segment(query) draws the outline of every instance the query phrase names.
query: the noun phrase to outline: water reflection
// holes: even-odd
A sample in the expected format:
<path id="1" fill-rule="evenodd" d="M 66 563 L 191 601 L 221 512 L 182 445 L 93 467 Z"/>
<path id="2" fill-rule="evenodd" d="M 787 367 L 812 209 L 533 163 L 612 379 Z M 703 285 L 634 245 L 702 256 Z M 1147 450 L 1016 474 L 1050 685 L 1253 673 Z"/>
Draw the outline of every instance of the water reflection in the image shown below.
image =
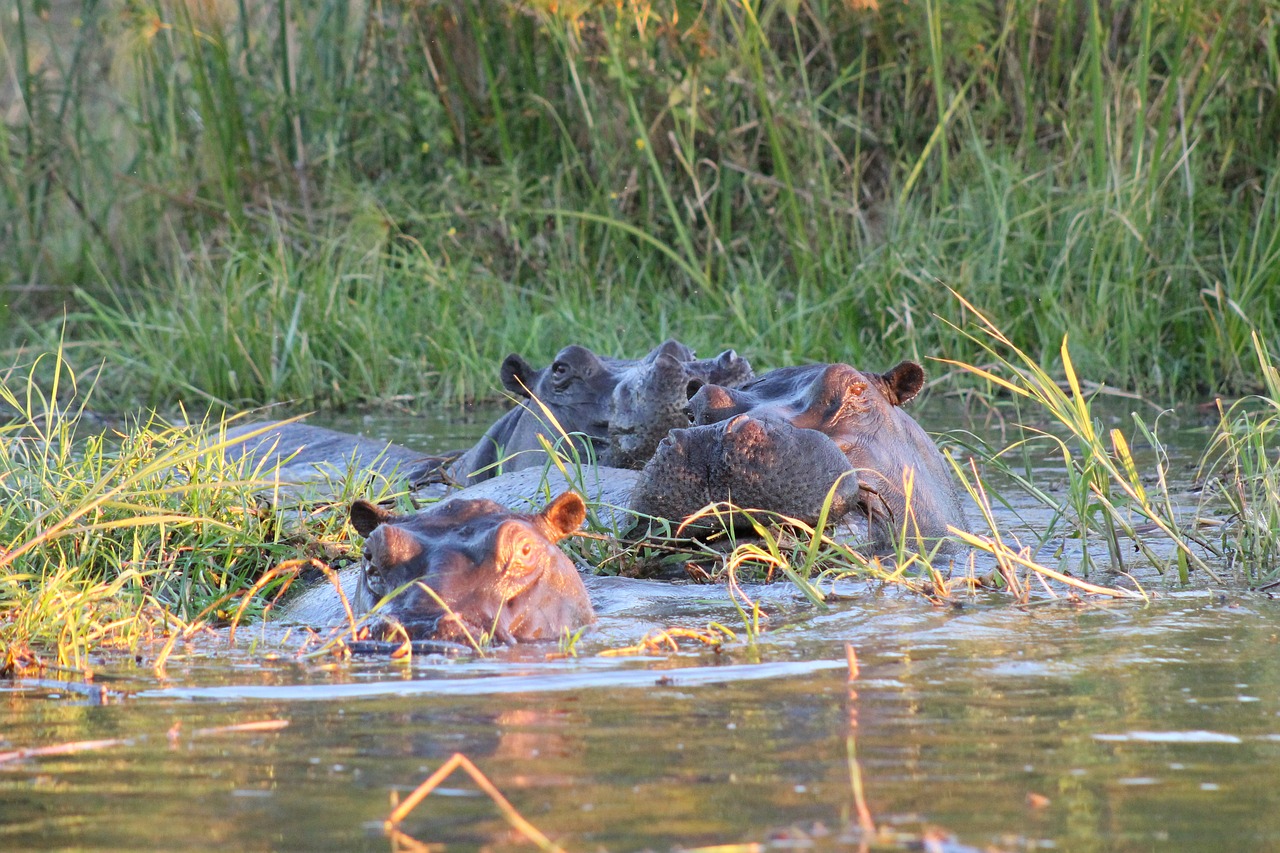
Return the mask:
<path id="1" fill-rule="evenodd" d="M 214 846 L 349 849 L 386 846 L 380 831 L 391 791 L 408 792 L 456 751 L 466 753 L 537 827 L 570 849 L 664 849 L 680 845 L 760 841 L 854 850 L 860 842 L 848 748 L 850 712 L 857 711 L 857 750 L 868 806 L 877 824 L 918 841 L 929 826 L 940 826 L 978 849 L 1145 850 L 1164 845 L 1181 850 L 1262 849 L 1278 843 L 1275 787 L 1265 783 L 1280 756 L 1280 682 L 1274 604 L 1182 595 L 1143 606 L 1010 608 L 991 604 L 944 611 L 907 599 L 871 595 L 763 636 L 755 649 L 683 653 L 661 662 L 591 658 L 604 644 L 584 646 L 580 661 L 492 660 L 355 661 L 321 667 L 280 660 L 228 668 L 225 650 L 212 648 L 169 663 L 170 688 L 160 688 L 147 671 L 105 665 L 102 676 L 130 694 L 119 704 L 93 707 L 35 693 L 0 693 L 4 746 L 98 737 L 128 737 L 133 743 L 111 751 L 0 765 L 0 836 L 9 846 L 185 846 L 194 839 L 211 839 Z M 467 845 L 516 846 L 515 839 L 490 802 L 459 776 L 415 810 L 403 828 L 417 839 Z M 195 738 L 197 728 L 272 717 L 290 720 L 280 732 Z M 846 640 L 858 646 L 863 669 L 851 707 L 843 651 Z"/>
<path id="2" fill-rule="evenodd" d="M 1161 591 L 1151 604 L 1048 601 L 1015 608 L 1006 598 L 978 596 L 948 608 L 872 584 L 847 584 L 838 603 L 816 609 L 788 585 L 751 588 L 769 618 L 758 642 L 693 648 L 660 657 L 598 658 L 657 627 L 743 624 L 724 589 L 617 579 L 591 581 L 601 623 L 577 644 L 578 659 L 546 660 L 556 646 L 502 650 L 492 658 L 421 656 L 411 659 L 298 660 L 295 643 L 270 626 L 242 629 L 233 648 L 223 636 L 176 650 L 163 682 L 129 655 L 97 662 L 98 680 L 118 697 L 98 706 L 64 690 L 0 688 L 0 751 L 92 739 L 126 741 L 101 751 L 0 762 L 0 848 L 388 849 L 382 827 L 392 793 L 404 796 L 457 751 L 469 755 L 526 818 L 568 850 L 664 850 L 679 846 L 758 843 L 773 849 L 918 850 L 933 826 L 976 849 L 1102 851 L 1280 849 L 1280 795 L 1271 780 L 1280 761 L 1280 632 L 1275 603 L 1264 598 Z M 470 782 L 456 775 L 408 816 L 403 829 L 416 838 L 457 848 L 528 849 Z M 271 718 L 289 721 L 278 731 L 200 735 L 202 729 Z M 381 433 L 430 451 L 468 443 L 424 428 L 421 445 L 397 432 Z M 853 698 L 847 681 L 846 644 L 856 646 L 862 667 Z M 879 834 L 868 838 L 858 818 L 857 777 Z"/>

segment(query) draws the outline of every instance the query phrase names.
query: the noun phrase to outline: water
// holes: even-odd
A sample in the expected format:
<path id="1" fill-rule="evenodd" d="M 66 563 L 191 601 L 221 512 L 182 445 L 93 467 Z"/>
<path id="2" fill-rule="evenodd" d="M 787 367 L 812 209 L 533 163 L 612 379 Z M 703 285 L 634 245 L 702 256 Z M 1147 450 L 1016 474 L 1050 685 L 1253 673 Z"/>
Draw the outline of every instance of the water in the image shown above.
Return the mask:
<path id="1" fill-rule="evenodd" d="M 0 687 L 0 751 L 104 739 L 104 749 L 0 761 L 0 848 L 255 849 L 388 849 L 383 826 L 393 795 L 403 797 L 456 752 L 467 754 L 532 824 L 568 850 L 633 850 L 751 843 L 770 849 L 1151 851 L 1280 850 L 1280 605 L 1260 595 L 1166 589 L 1148 604 L 1041 601 L 1021 608 L 990 594 L 944 609 L 902 592 L 862 583 L 841 586 L 842 600 L 817 610 L 785 584 L 750 588 L 769 620 L 758 641 L 714 648 L 684 640 L 678 653 L 599 657 L 660 627 L 704 629 L 713 619 L 741 632 L 744 625 L 724 588 L 603 578 L 590 581 L 601 621 L 565 659 L 554 646 L 499 650 L 492 658 L 420 656 L 409 662 L 301 658 L 294 636 L 270 626 L 202 636 L 177 649 L 161 675 L 150 666 L 155 650 L 104 657 L 96 667 L 107 701 L 49 683 Z M 411 837 L 455 849 L 530 849 L 471 780 L 457 772 L 411 813 L 400 828 Z M 876 833 L 860 830 L 854 780 L 859 780 Z M 438 450 L 455 437 L 428 425 L 419 447 Z M 283 728 L 230 732 L 219 727 L 282 720 Z M 846 645 L 856 648 L 861 673 L 850 683 Z"/>

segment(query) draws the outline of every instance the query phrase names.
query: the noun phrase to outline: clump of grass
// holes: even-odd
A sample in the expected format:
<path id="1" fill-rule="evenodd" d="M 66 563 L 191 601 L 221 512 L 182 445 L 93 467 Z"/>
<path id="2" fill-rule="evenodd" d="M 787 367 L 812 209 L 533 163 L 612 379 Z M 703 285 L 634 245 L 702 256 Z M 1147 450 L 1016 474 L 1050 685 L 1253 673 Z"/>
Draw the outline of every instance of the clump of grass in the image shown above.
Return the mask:
<path id="1" fill-rule="evenodd" d="M 1103 542 L 1111 559 L 1104 568 L 1121 573 L 1127 568 L 1121 544 L 1122 537 L 1162 574 L 1172 570 L 1178 582 L 1186 584 L 1195 570 L 1217 584 L 1225 580 L 1206 560 L 1228 558 L 1228 568 L 1237 567 L 1248 582 L 1268 580 L 1275 571 L 1280 515 L 1280 491 L 1277 487 L 1277 399 L 1280 383 L 1270 355 L 1255 331 L 1252 340 L 1266 394 L 1239 402 L 1223 413 L 1218 430 L 1200 465 L 1205 477 L 1219 481 L 1223 487 L 1198 504 L 1175 494 L 1169 480 L 1170 461 L 1153 425 L 1131 412 L 1134 440 L 1118 429 L 1103 430 L 1074 367 L 1065 339 L 1060 352 L 1063 381 L 1056 381 L 968 301 L 957 295 L 966 312 L 975 319 L 974 327 L 963 332 L 989 356 L 982 366 L 948 360 L 1032 408 L 1022 415 L 1048 427 L 1022 425 L 1024 437 L 999 451 L 979 450 L 985 464 L 1054 512 L 1041 533 L 1037 548 L 1058 536 L 1079 538 L 1083 573 L 1097 565 L 1088 541 Z M 1026 448 L 1032 443 L 1047 444 L 1061 457 L 1066 478 L 1065 498 L 1056 498 L 1032 480 Z M 1130 446 L 1137 440 L 1150 447 L 1154 472 L 1140 470 Z M 981 507 L 989 505 L 976 469 L 970 477 L 956 467 Z M 982 544 L 970 536 L 965 540 L 994 553 L 1017 554 L 997 538 Z M 1225 502 L 1227 521 L 1216 525 L 1205 518 Z M 1156 552 L 1154 540 L 1172 546 L 1172 554 Z M 1208 523 L 1221 533 L 1215 538 L 1201 532 Z M 1014 560 L 1025 565 L 1028 558 L 1024 552 Z M 1023 471 L 1014 461 L 1023 456 Z"/>
<path id="2" fill-rule="evenodd" d="M 24 377 L 11 369 L 0 384 L 0 401 L 14 412 L 0 433 L 0 642 L 8 648 L 49 648 L 60 662 L 82 666 L 91 650 L 136 648 L 148 639 L 200 625 L 226 621 L 251 589 L 259 596 L 246 609 L 256 613 L 285 578 L 255 589 L 255 582 L 270 566 L 302 556 L 319 539 L 337 539 L 341 530 L 330 521 L 316 521 L 305 537 L 286 535 L 275 512 L 260 505 L 256 493 L 267 484 L 243 465 L 229 464 L 207 446 L 201 430 L 166 423 L 153 414 L 111 434 L 93 430 L 83 421 L 91 389 L 81 392 L 59 351 L 44 357 L 53 361 L 51 390 L 45 395 L 35 378 L 44 366 L 35 363 Z"/>
<path id="3" fill-rule="evenodd" d="M 1058 526 L 1061 520 L 1069 526 L 1064 535 L 1080 537 L 1081 571 L 1087 576 L 1097 560 L 1088 548 L 1091 537 L 1104 543 L 1110 558 L 1108 569 L 1118 572 L 1126 570 L 1120 536 L 1127 537 L 1162 574 L 1171 563 L 1151 550 L 1136 529 L 1141 523 L 1150 525 L 1176 548 L 1173 560 L 1184 583 L 1191 566 L 1217 581 L 1218 577 L 1200 555 L 1207 544 L 1193 533 L 1189 520 L 1183 519 L 1171 495 L 1162 462 L 1154 491 L 1149 490 L 1134 462 L 1129 441 L 1119 429 L 1104 431 L 1076 372 L 1065 339 L 1059 352 L 1065 381 L 1060 384 L 969 301 L 955 293 L 966 313 L 974 318 L 974 329 L 957 329 L 985 352 L 990 368 L 952 360 L 943 360 L 1032 405 L 1031 417 L 1048 420 L 1051 430 L 1023 424 L 1026 437 L 1003 449 L 987 455 L 987 459 L 1055 513 L 1042 535 L 1040 545 L 1063 533 Z M 1061 459 L 1067 480 L 1065 499 L 1054 499 L 1031 480 L 1029 472 L 1020 474 L 1000 460 L 1017 455 L 1027 442 L 1048 444 Z M 1160 447 L 1156 434 L 1136 413 L 1131 417 L 1142 438 Z"/>
<path id="4" fill-rule="evenodd" d="M 1249 583 L 1272 584 L 1280 570 L 1280 375 L 1273 357 L 1255 333 L 1252 339 L 1266 394 L 1238 401 L 1223 411 L 1219 406 L 1220 422 L 1202 463 L 1203 476 L 1219 488 L 1207 490 L 1227 512 L 1217 540 L 1222 552 Z"/>

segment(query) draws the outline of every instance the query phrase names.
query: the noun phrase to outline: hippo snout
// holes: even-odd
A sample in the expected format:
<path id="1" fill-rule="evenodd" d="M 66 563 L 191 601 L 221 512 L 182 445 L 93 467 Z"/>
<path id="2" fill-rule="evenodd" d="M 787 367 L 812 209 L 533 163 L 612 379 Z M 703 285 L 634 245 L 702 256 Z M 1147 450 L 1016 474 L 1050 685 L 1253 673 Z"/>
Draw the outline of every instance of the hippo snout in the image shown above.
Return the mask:
<path id="1" fill-rule="evenodd" d="M 384 601 L 377 621 L 370 626 L 376 636 L 475 642 L 489 633 L 501 642 L 553 639 L 564 631 L 590 623 L 595 617 L 575 565 L 555 544 L 578 529 L 585 519 L 585 504 L 577 493 L 565 492 L 536 514 L 518 514 L 488 500 L 457 499 L 414 515 L 397 515 L 360 500 L 351 507 L 351 525 L 366 537 L 359 586 L 354 605 L 365 611 Z"/>
<path id="2" fill-rule="evenodd" d="M 703 425 L 719 422 L 743 410 L 731 390 L 721 385 L 708 384 L 701 387 L 689 401 L 694 424 Z"/>
<path id="3" fill-rule="evenodd" d="M 643 472 L 632 499 L 633 508 L 641 513 L 684 521 L 710 504 L 726 502 L 745 510 L 761 509 L 812 525 L 825 514 L 832 522 L 856 508 L 859 498 L 858 482 L 849 461 L 831 439 L 817 431 L 798 428 L 786 422 L 760 419 L 743 413 L 720 422 L 672 430 Z M 747 517 L 734 515 L 731 524 L 742 525 Z"/>

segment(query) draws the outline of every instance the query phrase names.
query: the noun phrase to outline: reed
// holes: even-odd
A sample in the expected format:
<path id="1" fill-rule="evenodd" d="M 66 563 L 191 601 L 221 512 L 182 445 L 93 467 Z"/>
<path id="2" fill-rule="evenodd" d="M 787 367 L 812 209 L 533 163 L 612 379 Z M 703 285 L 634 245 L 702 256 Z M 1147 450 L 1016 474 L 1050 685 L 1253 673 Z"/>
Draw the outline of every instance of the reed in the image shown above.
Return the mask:
<path id="1" fill-rule="evenodd" d="M 1280 375 L 1274 357 L 1255 333 L 1252 339 L 1265 390 L 1263 394 L 1238 401 L 1227 407 L 1219 406 L 1220 422 L 1201 466 L 1209 512 L 1218 509 L 1212 516 L 1217 533 L 1215 539 L 1229 564 L 1248 584 L 1273 585 L 1280 573 L 1280 459 L 1275 451 L 1280 444 Z"/>
<path id="2" fill-rule="evenodd" d="M 321 541 L 339 541 L 341 520 L 314 518 L 308 531 L 286 530 L 281 516 L 260 506 L 256 494 L 267 484 L 243 464 L 227 463 L 199 429 L 148 417 L 108 433 L 86 421 L 91 389 L 80 389 L 60 352 L 49 356 L 53 391 L 45 395 L 36 379 L 44 365 L 32 365 L 25 375 L 11 369 L 0 384 L 0 403 L 13 412 L 0 431 L 0 643 L 9 650 L 32 646 L 51 649 L 60 663 L 82 667 L 91 649 L 138 650 L 143 642 L 166 633 L 187 633 L 204 625 L 225 623 L 250 588 L 257 595 L 238 609 L 256 616 L 286 578 L 253 588 L 268 567 L 300 556 Z"/>
<path id="3" fill-rule="evenodd" d="M 1 37 L 14 57 L 0 143 L 0 196 L 16 215 L 0 217 L 0 279 L 9 283 L 3 344 L 52 349 L 67 315 L 79 370 L 106 362 L 99 399 L 119 407 L 215 399 L 236 404 L 284 399 L 344 405 L 404 395 L 451 401 L 494 394 L 493 366 L 509 350 L 546 358 L 568 339 L 625 355 L 673 333 L 705 349 L 736 345 L 769 366 L 808 358 L 885 364 L 918 352 L 972 360 L 982 354 L 964 335 L 925 320 L 953 287 L 981 306 L 1016 306 L 1000 322 L 1045 367 L 1068 335 L 1079 369 L 1103 382 L 1171 399 L 1216 391 L 1252 391 L 1250 329 L 1272 343 L 1280 332 L 1274 257 L 1280 238 L 1275 142 L 1280 136 L 1275 1 L 1010 4 L 713 3 L 692 19 L 676 4 L 415 4 L 139 2 L 122 7 L 88 0 L 39 13 L 31 0 L 20 0 Z"/>

